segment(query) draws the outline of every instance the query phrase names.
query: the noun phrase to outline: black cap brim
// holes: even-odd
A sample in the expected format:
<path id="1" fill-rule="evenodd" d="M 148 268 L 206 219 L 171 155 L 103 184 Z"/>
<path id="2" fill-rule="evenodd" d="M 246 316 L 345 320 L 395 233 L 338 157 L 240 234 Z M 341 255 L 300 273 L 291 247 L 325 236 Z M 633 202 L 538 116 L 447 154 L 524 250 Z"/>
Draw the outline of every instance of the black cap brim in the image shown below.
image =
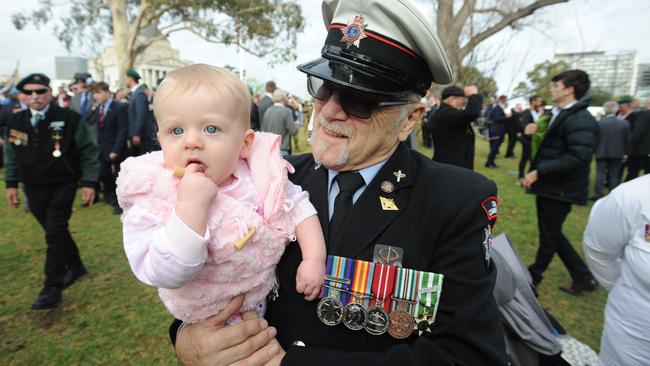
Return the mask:
<path id="1" fill-rule="evenodd" d="M 373 73 L 371 69 L 367 67 L 356 67 L 348 62 L 344 63 L 320 57 L 320 58 L 297 66 L 298 70 L 307 74 L 336 84 L 345 87 L 354 89 L 358 91 L 389 96 L 404 96 L 415 92 L 409 88 L 405 88 L 403 84 L 395 82 L 384 73 Z"/>

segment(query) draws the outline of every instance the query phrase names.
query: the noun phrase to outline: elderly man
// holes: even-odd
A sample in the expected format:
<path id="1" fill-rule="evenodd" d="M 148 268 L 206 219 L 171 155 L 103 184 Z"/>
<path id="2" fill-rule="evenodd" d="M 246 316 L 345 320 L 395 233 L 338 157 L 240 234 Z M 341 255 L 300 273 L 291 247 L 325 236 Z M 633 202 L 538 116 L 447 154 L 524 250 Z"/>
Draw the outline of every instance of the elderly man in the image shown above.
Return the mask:
<path id="1" fill-rule="evenodd" d="M 97 180 L 98 168 L 98 149 L 89 132 L 89 128 L 77 112 L 59 107 L 53 100 L 48 77 L 39 73 L 27 75 L 16 87 L 29 97 L 29 109 L 14 114 L 8 118 L 5 151 L 6 168 L 5 166 L 6 197 L 9 205 L 15 208 L 19 206 L 17 187 L 19 182 L 24 183 L 30 210 L 45 231 L 45 239 L 47 246 L 45 266 L 45 284 L 37 299 L 32 305 L 32 309 L 49 309 L 57 307 L 61 301 L 62 291 L 86 273 L 76 244 L 70 234 L 68 225 L 77 188 L 81 180 L 83 203 L 91 204 L 95 195 L 94 186 Z"/>
<path id="2" fill-rule="evenodd" d="M 282 136 L 280 149 L 283 156 L 287 156 L 291 155 L 291 137 L 297 134 L 300 129 L 300 125 L 294 121 L 294 117 L 291 109 L 287 107 L 288 97 L 286 92 L 277 88 L 273 93 L 273 100 L 274 104 L 266 110 L 261 123 L 261 131 L 266 132 L 270 132 Z"/>
<path id="3" fill-rule="evenodd" d="M 603 107 L 606 115 L 598 124 L 599 130 L 595 152 L 596 164 L 595 199 L 600 199 L 603 195 L 603 188 L 606 176 L 610 192 L 619 184 L 623 159 L 626 154 L 630 130 L 630 126 L 627 120 L 617 118 L 618 104 L 612 100 L 604 103 Z"/>
<path id="4" fill-rule="evenodd" d="M 138 84 L 141 78 L 138 72 L 133 69 L 129 69 L 124 77 L 125 83 L 131 91 L 131 95 L 128 105 L 128 137 L 131 148 L 131 155 L 138 156 L 157 149 L 155 140 L 156 128 L 154 124 L 153 117 L 149 109 L 148 97 L 145 91 L 145 84 Z"/>
<path id="5" fill-rule="evenodd" d="M 480 116 L 483 99 L 476 86 L 469 86 L 462 89 L 457 86 L 449 86 L 443 90 L 441 97 L 442 102 L 440 106 L 433 114 L 430 120 L 429 130 L 432 136 L 434 153 L 433 160 L 438 162 L 451 164 L 473 170 L 475 144 L 474 132 L 470 124 Z"/>
<path id="6" fill-rule="evenodd" d="M 322 5 L 324 21 L 329 32 L 320 58 L 297 67 L 307 75 L 307 88 L 316 101 L 312 154 L 298 156 L 291 160 L 297 171 L 290 178 L 308 192 L 317 210 L 332 259 L 331 271 L 346 268 L 327 277 L 324 300 L 307 302 L 295 290 L 295 274 L 301 256 L 298 244 L 289 244 L 277 269 L 279 286 L 275 298 L 269 300 L 266 321 L 245 314 L 245 321 L 224 327 L 223 322 L 241 305 L 234 300 L 226 311 L 199 324 L 173 325 L 169 333 L 176 338 L 177 357 L 185 364 L 239 364 L 302 365 L 505 365 L 506 359 L 498 312 L 492 295 L 496 271 L 490 260 L 491 225 L 497 217 L 495 183 L 467 169 L 437 163 L 408 148 L 404 143 L 426 109 L 420 101 L 433 81 L 444 85 L 453 79 L 444 51 L 426 19 L 409 2 L 402 0 L 326 0 Z M 372 285 L 363 280 L 371 267 L 375 269 Z"/>

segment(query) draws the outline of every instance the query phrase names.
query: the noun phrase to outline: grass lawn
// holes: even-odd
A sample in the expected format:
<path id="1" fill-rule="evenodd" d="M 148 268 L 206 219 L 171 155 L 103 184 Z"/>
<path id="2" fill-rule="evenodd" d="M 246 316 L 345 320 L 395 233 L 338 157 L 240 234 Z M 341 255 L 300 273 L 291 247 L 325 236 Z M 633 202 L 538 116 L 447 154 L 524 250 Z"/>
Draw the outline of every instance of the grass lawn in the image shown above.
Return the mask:
<path id="1" fill-rule="evenodd" d="M 33 217 L 22 209 L 14 210 L 6 205 L 4 184 L 0 184 L 0 276 L 2 283 L 0 290 L 0 365 L 31 365 L 35 364 L 62 365 L 80 364 L 84 365 L 145 364 L 172 365 L 177 363 L 167 337 L 167 329 L 171 318 L 159 300 L 155 289 L 140 284 L 131 273 L 123 251 L 119 218 L 113 215 L 110 207 L 102 203 L 82 209 L 78 195 L 70 225 L 73 236 L 78 244 L 89 274 L 64 292 L 62 305 L 54 311 L 30 311 L 30 307 L 42 285 L 45 248 L 42 230 Z M 525 263 L 529 264 L 535 256 L 538 238 L 534 198 L 515 185 L 518 160 L 501 158 L 496 161 L 501 167 L 495 170 L 482 168 L 487 152 L 487 142 L 477 139 L 476 167 L 478 171 L 497 182 L 501 200 L 500 217 L 494 233 L 507 232 Z M 606 291 L 600 290 L 596 293 L 575 297 L 557 290 L 558 285 L 570 282 L 570 277 L 557 257 L 547 272 L 545 280 L 540 288 L 541 301 L 575 337 L 597 350 L 602 329 Z M 589 207 L 574 206 L 563 231 L 581 252 L 581 237 L 588 217 Z M 419 146 L 421 152 L 430 157 L 431 151 Z M 304 134 L 300 146 L 305 149 Z"/>

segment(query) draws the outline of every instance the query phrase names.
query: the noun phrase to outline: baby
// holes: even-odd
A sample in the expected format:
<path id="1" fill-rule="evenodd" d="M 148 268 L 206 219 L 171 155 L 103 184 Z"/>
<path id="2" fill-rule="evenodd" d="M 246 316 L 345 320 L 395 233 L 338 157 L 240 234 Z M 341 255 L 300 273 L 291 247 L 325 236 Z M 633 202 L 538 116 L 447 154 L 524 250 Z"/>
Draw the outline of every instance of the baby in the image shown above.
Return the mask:
<path id="1" fill-rule="evenodd" d="M 117 182 L 118 201 L 124 212 L 122 217 L 124 246 L 132 271 L 145 284 L 158 287 L 161 299 L 171 313 L 185 322 L 197 322 L 221 311 L 232 297 L 245 292 L 245 300 L 240 312 L 255 310 L 262 316 L 266 307 L 265 299 L 275 282 L 275 267 L 283 253 L 287 242 L 299 239 L 303 260 L 297 271 L 296 288 L 308 300 L 316 299 L 321 289 L 326 257 L 323 234 L 314 208 L 309 201 L 308 194 L 288 180 L 287 174 L 294 169 L 280 156 L 280 136 L 266 133 L 256 133 L 249 129 L 250 96 L 246 86 L 227 70 L 198 63 L 170 72 L 157 90 L 154 101 L 154 111 L 159 127 L 158 137 L 162 150 L 126 160 L 122 165 Z"/>

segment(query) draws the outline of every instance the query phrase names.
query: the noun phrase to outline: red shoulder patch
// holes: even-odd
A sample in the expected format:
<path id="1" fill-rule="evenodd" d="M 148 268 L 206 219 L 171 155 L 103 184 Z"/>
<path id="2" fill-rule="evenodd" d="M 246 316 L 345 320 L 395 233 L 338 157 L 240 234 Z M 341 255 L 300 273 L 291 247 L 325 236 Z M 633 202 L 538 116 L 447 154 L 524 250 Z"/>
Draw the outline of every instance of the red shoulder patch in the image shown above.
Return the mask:
<path id="1" fill-rule="evenodd" d="M 490 223 L 493 227 L 498 217 L 498 211 L 497 206 L 498 200 L 496 196 L 491 196 L 482 201 L 481 205 L 483 209 L 486 214 L 488 219 Z"/>

